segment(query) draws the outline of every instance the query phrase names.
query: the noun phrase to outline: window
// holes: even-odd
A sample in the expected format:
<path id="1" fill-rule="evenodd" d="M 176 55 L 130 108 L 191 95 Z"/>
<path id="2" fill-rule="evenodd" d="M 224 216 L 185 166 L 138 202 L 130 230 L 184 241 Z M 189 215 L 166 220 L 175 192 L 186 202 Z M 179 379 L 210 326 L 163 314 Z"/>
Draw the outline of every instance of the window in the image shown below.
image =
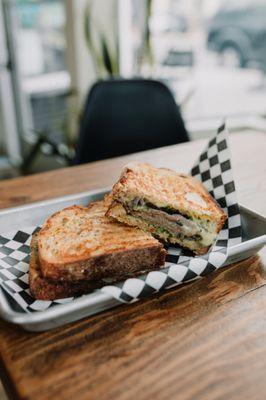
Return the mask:
<path id="1" fill-rule="evenodd" d="M 17 0 L 16 4 L 17 18 L 18 25 L 17 30 L 16 40 L 18 48 L 18 60 L 21 72 L 23 76 L 30 76 L 53 72 L 66 70 L 65 55 L 66 43 L 64 31 L 65 23 L 65 13 L 63 1 L 43 1 Z"/>
<path id="2" fill-rule="evenodd" d="M 229 117 L 243 120 L 249 117 L 264 116 L 266 109 L 265 97 L 266 91 L 265 79 L 266 65 L 266 2 L 262 0 L 216 0 L 151 0 L 151 12 L 149 18 L 149 24 L 153 57 L 153 65 L 142 65 L 142 74 L 164 80 L 173 91 L 177 100 L 182 106 L 184 116 L 188 122 Z M 131 29 L 133 38 L 137 23 L 141 26 L 141 17 L 137 20 L 135 16 L 140 5 L 138 0 L 132 0 L 132 20 Z M 141 40 L 132 40 L 133 48 L 141 45 Z"/>
<path id="3" fill-rule="evenodd" d="M 19 75 L 18 80 L 19 84 L 17 88 L 17 97 L 21 99 L 20 104 L 23 121 L 23 130 L 22 135 L 26 138 L 34 138 L 37 132 L 44 132 L 48 134 L 63 135 L 62 131 L 66 123 L 67 105 L 66 95 L 69 91 L 70 79 L 66 63 L 66 41 L 65 28 L 66 20 L 64 0 L 16 0 L 9 8 L 12 16 L 10 29 L 14 43 L 14 57 Z"/>

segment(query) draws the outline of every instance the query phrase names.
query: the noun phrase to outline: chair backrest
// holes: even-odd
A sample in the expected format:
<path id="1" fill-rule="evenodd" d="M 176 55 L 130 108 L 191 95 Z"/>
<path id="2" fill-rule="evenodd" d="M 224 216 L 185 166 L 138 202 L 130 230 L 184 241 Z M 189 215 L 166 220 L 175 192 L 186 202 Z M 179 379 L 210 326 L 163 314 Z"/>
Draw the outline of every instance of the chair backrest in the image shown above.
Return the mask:
<path id="1" fill-rule="evenodd" d="M 188 141 L 188 135 L 178 107 L 170 91 L 163 83 L 151 80 L 133 79 L 131 80 L 116 80 L 100 81 L 93 86 L 89 93 L 81 123 L 75 163 L 79 164 L 141 151 Z"/>

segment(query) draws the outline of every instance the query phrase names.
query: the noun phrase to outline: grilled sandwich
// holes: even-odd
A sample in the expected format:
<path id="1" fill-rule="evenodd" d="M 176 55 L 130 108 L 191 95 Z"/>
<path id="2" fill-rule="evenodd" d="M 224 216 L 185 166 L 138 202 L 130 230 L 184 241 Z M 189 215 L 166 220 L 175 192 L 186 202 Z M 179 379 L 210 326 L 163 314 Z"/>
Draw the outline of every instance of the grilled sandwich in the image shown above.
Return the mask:
<path id="1" fill-rule="evenodd" d="M 161 243 L 148 234 L 136 228 L 123 225 L 105 216 L 108 207 L 106 201 L 91 203 L 88 207 L 72 206 L 56 213 L 48 218 L 32 243 L 32 249 L 30 269 L 30 285 L 31 293 L 37 298 L 56 298 L 85 292 L 91 288 L 102 286 L 109 281 L 118 281 L 158 268 L 164 264 L 166 252 Z M 43 291 L 39 290 L 41 285 L 46 285 Z"/>
<path id="2" fill-rule="evenodd" d="M 131 226 L 136 226 L 152 234 L 156 237 L 166 242 L 179 245 L 192 251 L 196 254 L 204 254 L 214 242 L 227 217 L 201 183 L 189 176 L 164 168 L 156 168 L 148 164 L 140 163 L 132 163 L 125 167 L 119 180 L 113 187 L 111 195 L 113 200 L 106 215 Z"/>
<path id="3" fill-rule="evenodd" d="M 33 297 L 37 299 L 44 300 L 52 300 L 64 298 L 71 297 L 88 293 L 92 290 L 104 285 L 105 283 L 102 281 L 85 281 L 87 280 L 69 282 L 60 280 L 54 280 L 48 279 L 43 277 L 41 270 L 39 261 L 38 246 L 38 234 L 36 234 L 32 237 L 31 246 L 31 252 L 29 272 L 29 279 L 30 291 Z"/>

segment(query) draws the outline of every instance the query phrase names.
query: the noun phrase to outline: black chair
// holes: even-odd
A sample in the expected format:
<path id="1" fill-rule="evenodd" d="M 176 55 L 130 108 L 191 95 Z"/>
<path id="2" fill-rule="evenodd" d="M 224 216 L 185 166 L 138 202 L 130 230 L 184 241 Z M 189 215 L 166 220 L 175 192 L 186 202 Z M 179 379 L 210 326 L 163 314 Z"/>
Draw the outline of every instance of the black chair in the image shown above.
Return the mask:
<path id="1" fill-rule="evenodd" d="M 81 123 L 76 155 L 75 164 L 80 164 L 97 160 L 109 158 L 159 147 L 185 142 L 189 140 L 180 111 L 170 91 L 163 83 L 151 80 L 134 79 L 130 80 L 116 80 L 100 81 L 93 86 L 88 96 Z"/>

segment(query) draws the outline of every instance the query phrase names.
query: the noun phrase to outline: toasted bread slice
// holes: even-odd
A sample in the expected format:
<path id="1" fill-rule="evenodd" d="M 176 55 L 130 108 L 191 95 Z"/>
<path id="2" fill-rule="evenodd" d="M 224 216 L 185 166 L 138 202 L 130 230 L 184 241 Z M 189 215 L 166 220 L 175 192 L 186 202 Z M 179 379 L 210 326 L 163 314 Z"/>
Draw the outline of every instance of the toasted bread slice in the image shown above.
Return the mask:
<path id="1" fill-rule="evenodd" d="M 39 261 L 38 246 L 38 234 L 35 234 L 32 239 L 31 244 L 31 252 L 29 272 L 29 281 L 30 293 L 35 299 L 42 300 L 48 300 L 50 301 L 69 297 L 78 296 L 89 293 L 93 290 L 108 284 L 113 284 L 131 277 L 135 277 L 148 271 L 149 270 L 138 271 L 133 274 L 129 272 L 121 270 L 119 275 L 118 273 L 114 279 L 112 277 L 100 280 L 90 281 L 85 280 L 69 282 L 70 281 L 54 280 L 42 277 L 42 274 Z"/>
<path id="2" fill-rule="evenodd" d="M 91 204 L 87 207 L 75 206 L 69 207 L 52 215 L 44 224 L 38 235 L 38 242 L 39 262 L 42 276 L 51 280 L 71 282 L 84 280 L 91 281 L 96 281 L 106 278 L 120 278 L 128 274 L 135 274 L 140 271 L 156 269 L 164 264 L 166 252 L 161 244 L 150 235 L 136 228 L 125 226 L 106 217 L 107 203 L 102 201 Z"/>
<path id="3" fill-rule="evenodd" d="M 43 300 L 52 300 L 76 296 L 88 293 L 92 290 L 104 285 L 105 283 L 101 281 L 96 282 L 80 281 L 75 282 L 55 281 L 45 278 L 42 275 L 39 262 L 38 247 L 38 234 L 35 234 L 32 239 L 31 244 L 31 252 L 29 272 L 29 280 L 30 292 L 32 296 L 36 299 Z"/>
<path id="4" fill-rule="evenodd" d="M 125 167 L 119 180 L 112 189 L 112 195 L 113 201 L 108 210 L 107 215 L 123 223 L 141 228 L 159 238 L 173 244 L 178 244 L 193 251 L 197 254 L 204 254 L 214 242 L 227 217 L 201 183 L 188 175 L 180 174 L 165 168 L 155 168 L 148 164 L 138 163 L 133 163 Z"/>

